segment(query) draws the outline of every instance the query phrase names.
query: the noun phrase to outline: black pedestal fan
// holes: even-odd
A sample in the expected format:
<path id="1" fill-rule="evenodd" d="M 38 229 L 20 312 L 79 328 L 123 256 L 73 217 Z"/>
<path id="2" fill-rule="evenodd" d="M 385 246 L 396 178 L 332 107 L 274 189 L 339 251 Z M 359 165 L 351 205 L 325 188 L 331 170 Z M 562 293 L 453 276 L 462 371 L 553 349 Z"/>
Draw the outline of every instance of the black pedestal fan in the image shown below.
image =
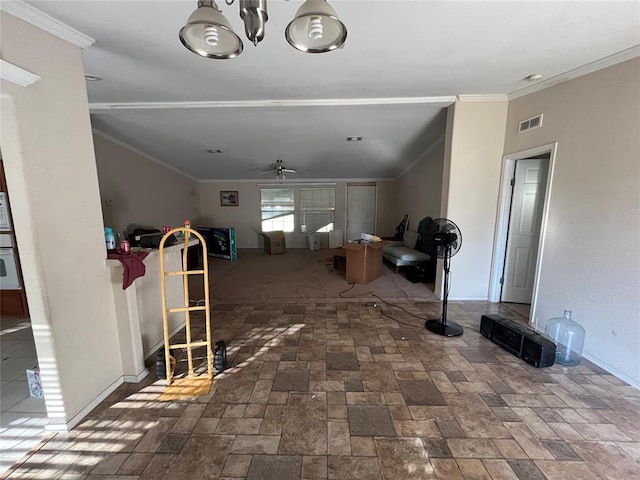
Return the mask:
<path id="1" fill-rule="evenodd" d="M 430 243 L 434 247 L 438 258 L 443 259 L 444 281 L 444 289 L 442 305 L 442 314 L 441 318 L 427 320 L 425 324 L 426 329 L 436 334 L 449 337 L 462 335 L 463 331 L 462 326 L 447 320 L 447 306 L 449 289 L 450 273 L 450 260 L 460 249 L 462 242 L 461 232 L 455 223 L 445 218 L 438 218 L 433 221 L 429 227 L 428 234 L 430 238 Z"/>

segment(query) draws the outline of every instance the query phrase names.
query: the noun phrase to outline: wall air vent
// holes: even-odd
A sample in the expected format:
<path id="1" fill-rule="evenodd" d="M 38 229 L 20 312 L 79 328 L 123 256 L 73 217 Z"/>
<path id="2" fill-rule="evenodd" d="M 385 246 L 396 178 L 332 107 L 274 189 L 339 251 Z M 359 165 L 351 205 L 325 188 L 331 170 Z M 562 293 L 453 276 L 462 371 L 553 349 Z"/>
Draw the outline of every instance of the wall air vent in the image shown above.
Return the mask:
<path id="1" fill-rule="evenodd" d="M 541 127 L 543 119 L 543 114 L 538 114 L 538 115 L 522 121 L 519 124 L 519 128 L 518 133 L 522 133 L 528 130 Z"/>

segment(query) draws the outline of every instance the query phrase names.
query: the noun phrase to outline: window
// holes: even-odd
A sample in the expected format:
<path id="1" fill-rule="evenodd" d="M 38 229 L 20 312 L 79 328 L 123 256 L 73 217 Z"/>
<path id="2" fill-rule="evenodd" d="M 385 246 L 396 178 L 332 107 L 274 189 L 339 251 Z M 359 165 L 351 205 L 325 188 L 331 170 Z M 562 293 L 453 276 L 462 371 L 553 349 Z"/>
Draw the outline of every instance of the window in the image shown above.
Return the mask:
<path id="1" fill-rule="evenodd" d="M 294 220 L 295 209 L 294 192 L 293 188 L 283 188 L 281 189 L 261 189 L 261 223 L 262 231 L 266 232 L 275 231 L 294 232 Z"/>
<path id="2" fill-rule="evenodd" d="M 329 232 L 333 230 L 334 224 L 335 200 L 335 188 L 300 188 L 300 215 L 301 229 L 302 233 L 311 234 L 317 232 Z"/>

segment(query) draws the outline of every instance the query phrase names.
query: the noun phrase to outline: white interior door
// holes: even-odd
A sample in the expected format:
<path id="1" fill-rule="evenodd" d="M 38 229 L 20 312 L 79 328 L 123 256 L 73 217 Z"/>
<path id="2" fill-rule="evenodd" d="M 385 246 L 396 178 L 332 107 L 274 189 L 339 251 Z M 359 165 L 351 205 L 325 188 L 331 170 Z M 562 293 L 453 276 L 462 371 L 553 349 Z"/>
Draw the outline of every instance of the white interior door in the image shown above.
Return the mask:
<path id="1" fill-rule="evenodd" d="M 548 170 L 548 159 L 524 159 L 517 160 L 513 185 L 511 209 L 510 215 L 501 301 L 519 303 L 531 303 L 539 241 L 541 224 Z"/>
<path id="2" fill-rule="evenodd" d="M 376 185 L 347 185 L 347 240 L 353 240 L 360 239 L 361 233 L 366 233 L 375 234 L 375 215 Z"/>

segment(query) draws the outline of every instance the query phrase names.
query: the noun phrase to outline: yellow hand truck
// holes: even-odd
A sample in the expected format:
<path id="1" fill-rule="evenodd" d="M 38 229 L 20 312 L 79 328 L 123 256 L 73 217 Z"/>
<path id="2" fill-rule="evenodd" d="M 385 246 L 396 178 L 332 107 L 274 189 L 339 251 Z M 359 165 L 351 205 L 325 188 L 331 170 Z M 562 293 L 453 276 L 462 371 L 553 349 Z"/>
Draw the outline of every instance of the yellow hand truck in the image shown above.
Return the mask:
<path id="1" fill-rule="evenodd" d="M 175 360 L 172 361 L 171 350 L 186 349 L 188 368 L 186 377 L 178 380 L 182 383 L 177 390 L 161 399 L 166 400 L 199 395 L 208 393 L 213 379 L 214 352 L 212 347 L 209 299 L 209 281 L 206 242 L 200 233 L 187 227 L 178 227 L 167 232 L 160 241 L 159 249 L 161 280 L 161 287 L 164 339 L 164 347 L 166 370 L 166 380 L 167 392 L 174 381 Z M 165 271 L 164 251 L 166 242 L 173 235 L 183 238 L 182 271 Z M 182 276 L 183 280 L 184 300 L 184 305 L 176 307 L 167 307 L 166 285 L 168 276 Z M 168 317 L 169 313 L 185 313 L 185 343 L 171 344 Z M 191 306 L 189 298 L 189 278 L 193 275 L 203 275 L 204 287 L 204 305 Z M 203 261 L 202 269 L 189 270 L 187 261 L 189 244 L 192 235 L 199 240 Z M 205 311 L 206 340 L 192 341 L 191 326 L 191 312 L 198 312 Z M 207 352 L 207 374 L 205 379 L 203 375 L 198 376 L 194 374 L 193 354 L 192 349 L 206 346 Z"/>

